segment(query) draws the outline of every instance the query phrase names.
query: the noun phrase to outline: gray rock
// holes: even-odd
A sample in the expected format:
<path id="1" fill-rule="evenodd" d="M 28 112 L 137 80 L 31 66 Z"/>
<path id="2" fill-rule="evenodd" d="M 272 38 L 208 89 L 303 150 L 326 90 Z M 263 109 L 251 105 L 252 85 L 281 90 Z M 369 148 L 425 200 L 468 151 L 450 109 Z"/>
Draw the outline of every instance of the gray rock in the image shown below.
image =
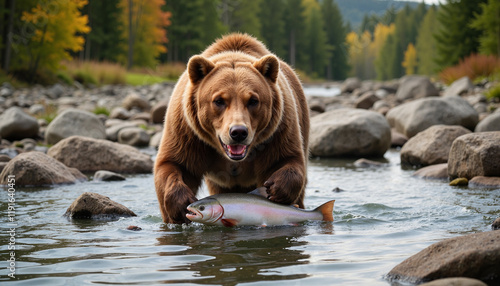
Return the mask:
<path id="1" fill-rule="evenodd" d="M 496 112 L 489 115 L 478 123 L 475 129 L 475 132 L 481 132 L 496 131 L 500 131 L 500 112 Z"/>
<path id="2" fill-rule="evenodd" d="M 447 163 L 443 163 L 441 164 L 432 165 L 425 167 L 421 168 L 415 172 L 412 176 L 424 179 L 439 180 L 448 180 L 448 165 Z"/>
<path id="3" fill-rule="evenodd" d="M 492 229 L 495 230 L 499 230 L 500 228 L 500 217 L 496 219 L 492 224 Z"/>
<path id="4" fill-rule="evenodd" d="M 448 162 L 448 157 L 453 141 L 459 136 L 471 133 L 469 130 L 461 126 L 434 125 L 410 138 L 402 148 L 400 154 L 401 160 L 401 164 L 415 166 L 425 166 Z"/>
<path id="5" fill-rule="evenodd" d="M 156 132 L 151 138 L 149 143 L 149 147 L 150 146 L 157 148 L 158 148 L 161 142 L 162 137 L 163 133 L 164 132 Z"/>
<path id="6" fill-rule="evenodd" d="M 500 281 L 500 275 L 498 275 L 498 267 L 500 264 L 500 231 L 487 231 L 489 232 L 477 233 L 449 239 L 433 244 L 420 252 L 407 259 L 395 267 L 388 273 L 388 277 L 395 280 L 403 280 L 409 283 L 416 284 L 442 278 L 457 277 L 465 277 L 478 279 L 488 284 L 497 285 Z"/>
<path id="7" fill-rule="evenodd" d="M 438 279 L 428 283 L 420 284 L 420 286 L 488 286 L 488 285 L 481 281 L 476 279 L 460 277 L 456 277 L 454 278 L 450 278 Z"/>
<path id="8" fill-rule="evenodd" d="M 439 91 L 429 79 L 428 77 L 415 75 L 408 75 L 410 76 L 405 76 L 400 79 L 400 85 L 396 93 L 396 97 L 401 100 L 414 99 L 435 96 L 439 96 Z"/>
<path id="9" fill-rule="evenodd" d="M 113 119 L 117 119 L 126 120 L 130 118 L 131 117 L 131 113 L 126 109 L 122 107 L 116 107 L 112 109 L 110 113 L 109 118 Z"/>
<path id="10" fill-rule="evenodd" d="M 500 177 L 492 177 L 478 176 L 474 176 L 469 182 L 469 187 L 474 188 L 492 189 L 496 189 L 500 188 Z"/>
<path id="11" fill-rule="evenodd" d="M 17 107 L 11 107 L 4 112 L 0 116 L 0 137 L 10 140 L 14 140 L 34 137 L 38 136 L 39 128 L 37 119 L 25 113 L 21 108 Z"/>
<path id="12" fill-rule="evenodd" d="M 86 137 L 78 136 L 73 136 L 62 140 L 48 150 L 48 155 L 58 160 L 68 166 L 76 168 L 83 172 L 95 172 L 99 170 L 106 170 L 121 173 L 151 173 L 153 168 L 153 162 L 150 157 L 131 146 L 114 142 Z"/>
<path id="13" fill-rule="evenodd" d="M 405 145 L 408 140 L 408 137 L 401 133 L 397 131 L 393 128 L 391 128 L 391 147 L 401 147 Z"/>
<path id="14" fill-rule="evenodd" d="M 106 139 L 106 130 L 101 120 L 95 114 L 85 111 L 74 109 L 67 109 L 55 118 L 48 126 L 45 135 L 46 142 L 49 144 L 55 144 L 61 140 L 75 135 L 84 136 L 99 139 Z"/>
<path id="15" fill-rule="evenodd" d="M 99 170 L 94 174 L 94 178 L 93 176 L 94 181 L 122 181 L 127 179 L 122 175 L 117 173 L 116 173 L 104 170 Z"/>
<path id="16" fill-rule="evenodd" d="M 76 169 L 68 167 L 44 153 L 34 151 L 20 154 L 8 162 L 0 175 L 0 184 L 7 184 L 9 175 L 15 175 L 16 183 L 17 186 L 39 186 L 59 184 L 72 184 L 87 179 L 86 176 Z"/>
<path id="17" fill-rule="evenodd" d="M 121 129 L 118 133 L 118 142 L 120 143 L 129 145 L 134 146 L 147 146 L 149 145 L 150 137 L 146 131 L 141 128 L 137 127 L 128 127 Z"/>
<path id="18" fill-rule="evenodd" d="M 141 96 L 136 93 L 131 93 L 127 95 L 127 97 L 123 100 L 122 105 L 122 106 L 128 110 L 130 110 L 134 108 L 136 108 L 142 111 L 149 111 L 150 107 L 149 102 Z"/>
<path id="19" fill-rule="evenodd" d="M 316 156 L 335 157 L 342 156 L 365 157 L 381 157 L 389 149 L 391 142 L 391 133 L 390 128 L 385 118 L 377 112 L 360 109 L 351 109 L 346 108 L 333 110 L 323 113 L 311 118 L 310 145 L 311 155 Z"/>
<path id="20" fill-rule="evenodd" d="M 33 115 L 39 115 L 44 113 L 45 111 L 45 107 L 43 105 L 39 104 L 33 104 L 29 109 L 29 113 Z"/>
<path id="21" fill-rule="evenodd" d="M 460 125 L 473 131 L 479 120 L 477 112 L 472 108 L 468 102 L 460 97 L 454 96 L 444 98 L 438 98 L 434 97 L 418 99 L 414 101 L 406 103 L 391 109 L 386 116 L 391 126 L 408 137 L 412 137 L 431 126 L 440 124 L 449 125 Z"/>
<path id="22" fill-rule="evenodd" d="M 167 108 L 168 108 L 169 98 L 162 100 L 155 104 L 151 110 L 150 119 L 152 123 L 157 124 L 163 124 Z"/>
<path id="23" fill-rule="evenodd" d="M 369 109 L 373 106 L 375 102 L 379 101 L 380 99 L 374 92 L 370 91 L 363 93 L 356 101 L 355 106 L 357 108 L 365 109 Z"/>
<path id="24" fill-rule="evenodd" d="M 63 86 L 62 85 L 57 83 L 47 90 L 46 89 L 46 94 L 49 98 L 54 99 L 56 99 L 60 97 L 64 94 L 65 91 Z"/>
<path id="25" fill-rule="evenodd" d="M 64 216 L 74 219 L 116 219 L 120 217 L 125 217 L 136 216 L 135 213 L 123 205 L 111 200 L 110 198 L 96 193 L 86 192 L 77 198 L 67 210 Z"/>
<path id="26" fill-rule="evenodd" d="M 464 135 L 459 137 L 454 141 L 450 150 L 448 164 L 448 170 L 450 178 L 464 178 L 471 179 L 476 176 L 500 177 L 500 131 L 494 132 L 483 132 Z"/>
<path id="27" fill-rule="evenodd" d="M 362 83 L 358 78 L 348 78 L 342 83 L 341 88 L 340 88 L 342 93 L 346 92 L 349 93 L 353 92 L 356 89 L 360 88 Z"/>
<path id="28" fill-rule="evenodd" d="M 443 96 L 459 96 L 463 94 L 465 94 L 474 89 L 474 85 L 473 84 L 467 76 L 465 76 L 453 82 L 449 87 L 444 90 Z"/>
<path id="29" fill-rule="evenodd" d="M 112 141 L 117 142 L 118 140 L 118 134 L 122 129 L 126 128 L 130 128 L 137 127 L 137 125 L 136 124 L 132 122 L 128 122 L 124 121 L 124 122 L 114 125 L 113 125 L 110 127 L 106 128 L 106 139 Z"/>
<path id="30" fill-rule="evenodd" d="M 308 104 L 311 111 L 315 111 L 316 112 L 321 113 L 325 112 L 326 108 L 326 105 L 324 101 L 320 99 L 317 98 L 309 100 Z"/>
<path id="31" fill-rule="evenodd" d="M 370 160 L 363 158 L 357 160 L 352 164 L 356 167 L 361 168 L 366 168 L 379 167 L 384 166 L 384 163 L 376 161 Z"/>

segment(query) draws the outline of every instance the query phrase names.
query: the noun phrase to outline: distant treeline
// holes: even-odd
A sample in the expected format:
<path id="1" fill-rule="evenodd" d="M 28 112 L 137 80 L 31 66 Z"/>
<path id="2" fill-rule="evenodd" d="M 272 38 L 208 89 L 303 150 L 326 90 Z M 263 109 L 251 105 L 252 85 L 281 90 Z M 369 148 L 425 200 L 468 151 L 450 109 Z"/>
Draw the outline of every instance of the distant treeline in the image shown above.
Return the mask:
<path id="1" fill-rule="evenodd" d="M 220 36 L 232 32 L 246 32 L 262 40 L 273 52 L 310 78 L 343 79 L 349 76 L 368 78 L 389 79 L 412 73 L 432 74 L 474 53 L 499 55 L 500 27 L 500 0 L 449 0 L 439 7 L 413 4 L 402 6 L 400 1 L 344 0 L 172 0 L 0 0 L 0 60 L 3 70 L 29 79 L 48 71 L 56 71 L 65 60 L 102 61 L 119 63 L 128 67 L 154 67 L 159 64 L 180 62 L 184 63 L 193 55 L 198 53 Z M 386 13 L 365 14 L 359 27 L 352 31 L 349 23 L 343 19 L 336 1 L 346 5 L 377 5 L 376 11 L 380 11 L 380 5 L 386 5 Z"/>

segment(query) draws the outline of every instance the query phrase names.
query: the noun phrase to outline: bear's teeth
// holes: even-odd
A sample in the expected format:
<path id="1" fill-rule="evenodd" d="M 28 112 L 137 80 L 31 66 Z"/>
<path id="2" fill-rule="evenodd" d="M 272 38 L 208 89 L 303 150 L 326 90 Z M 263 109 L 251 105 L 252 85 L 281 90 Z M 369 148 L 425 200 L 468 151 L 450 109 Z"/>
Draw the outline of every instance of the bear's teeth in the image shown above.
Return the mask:
<path id="1" fill-rule="evenodd" d="M 244 145 L 227 145 L 230 153 L 234 155 L 241 155 L 245 152 L 246 146 Z"/>

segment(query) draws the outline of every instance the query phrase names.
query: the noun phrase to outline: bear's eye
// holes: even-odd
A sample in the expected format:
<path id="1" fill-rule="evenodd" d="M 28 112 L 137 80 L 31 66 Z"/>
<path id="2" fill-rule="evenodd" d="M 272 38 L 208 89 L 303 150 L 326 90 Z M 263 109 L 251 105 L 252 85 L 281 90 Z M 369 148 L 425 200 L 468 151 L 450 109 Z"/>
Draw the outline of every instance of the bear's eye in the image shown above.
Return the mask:
<path id="1" fill-rule="evenodd" d="M 223 99 L 222 98 L 218 98 L 213 101 L 213 102 L 216 106 L 220 107 L 224 107 L 225 105 L 225 103 Z"/>
<path id="2" fill-rule="evenodd" d="M 200 206 L 199 209 L 200 211 L 204 211 L 205 209 L 205 207 L 204 206 Z"/>
<path id="3" fill-rule="evenodd" d="M 259 103 L 258 99 L 254 98 L 250 98 L 250 99 L 247 104 L 249 108 L 250 107 L 254 107 L 258 105 Z"/>

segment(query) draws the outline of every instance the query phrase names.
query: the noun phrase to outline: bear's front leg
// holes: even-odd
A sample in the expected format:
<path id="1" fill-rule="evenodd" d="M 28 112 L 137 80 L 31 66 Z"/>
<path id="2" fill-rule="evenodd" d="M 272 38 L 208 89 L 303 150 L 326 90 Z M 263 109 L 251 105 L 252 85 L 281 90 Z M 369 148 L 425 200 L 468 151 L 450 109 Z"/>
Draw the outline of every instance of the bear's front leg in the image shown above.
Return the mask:
<path id="1" fill-rule="evenodd" d="M 163 163 L 155 168 L 155 185 L 163 221 L 166 223 L 172 223 L 181 224 L 190 222 L 186 217 L 187 210 L 186 207 L 197 200 L 195 193 L 198 185 L 195 180 L 189 185 L 194 185 L 194 190 L 189 187 L 183 180 L 183 174 L 180 168 L 174 164 L 168 163 Z M 186 175 L 185 177 L 191 177 Z"/>
<path id="2" fill-rule="evenodd" d="M 266 187 L 270 196 L 269 199 L 275 202 L 288 205 L 293 204 L 298 204 L 300 208 L 304 208 L 304 203 L 303 203 L 306 181 L 305 165 L 298 162 L 292 161 L 285 164 L 273 173 L 271 175 L 264 183 L 264 187 Z"/>

